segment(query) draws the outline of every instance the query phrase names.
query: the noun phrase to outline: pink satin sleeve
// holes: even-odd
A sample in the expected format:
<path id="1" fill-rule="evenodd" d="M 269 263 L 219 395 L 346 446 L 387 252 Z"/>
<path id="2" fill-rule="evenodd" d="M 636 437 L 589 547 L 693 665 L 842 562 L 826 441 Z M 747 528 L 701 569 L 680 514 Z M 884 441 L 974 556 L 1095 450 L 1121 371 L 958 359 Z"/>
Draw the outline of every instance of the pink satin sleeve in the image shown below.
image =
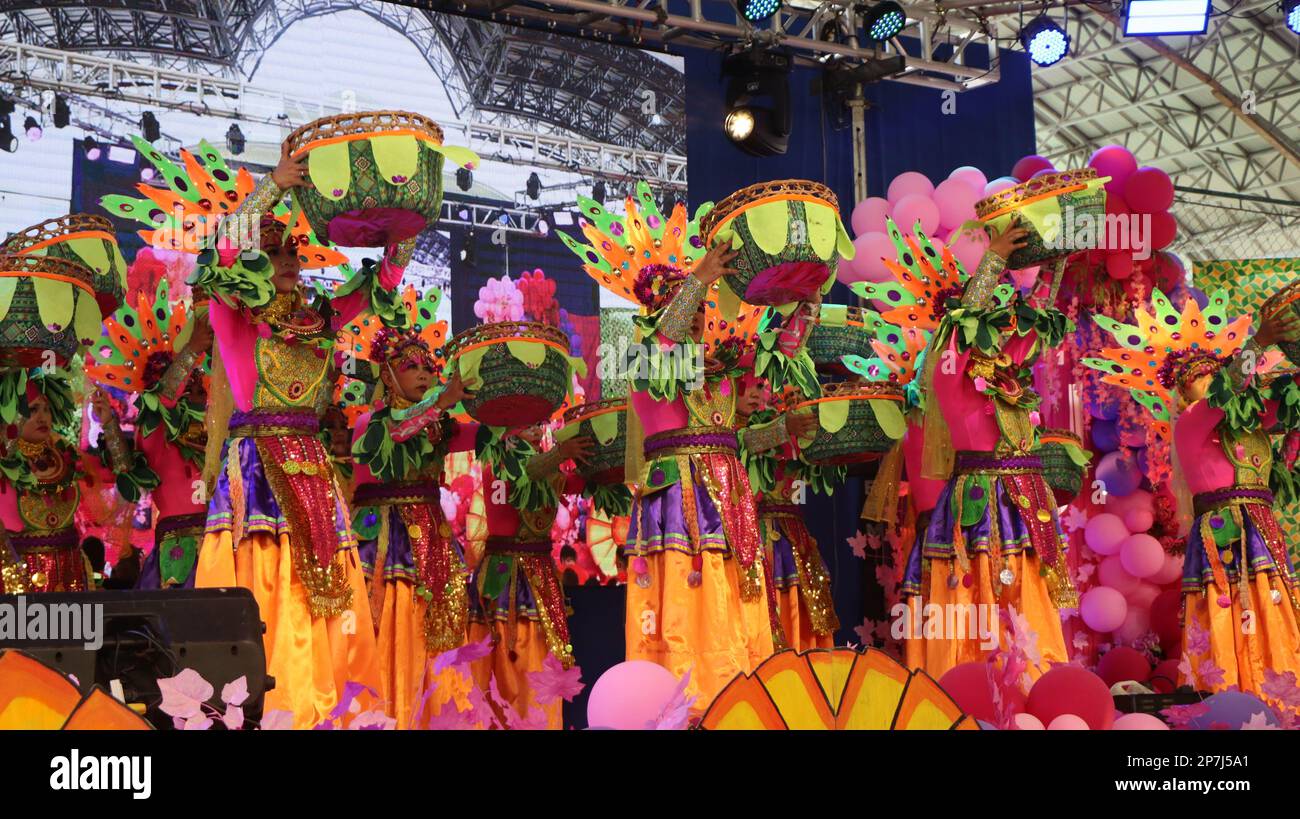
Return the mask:
<path id="1" fill-rule="evenodd" d="M 909 423 L 903 443 L 903 451 L 907 483 L 917 513 L 932 511 L 937 504 L 937 499 L 946 481 L 922 478 L 922 455 L 924 447 L 923 433 L 919 424 Z"/>
<path id="2" fill-rule="evenodd" d="M 0 521 L 9 532 L 20 532 L 25 528 L 18 510 L 18 496 L 12 485 L 7 481 L 2 481 L 0 485 Z"/>
<path id="3" fill-rule="evenodd" d="M 228 378 L 236 407 L 242 411 L 252 410 L 252 400 L 257 381 L 257 376 L 254 357 L 257 334 L 255 327 L 237 311 L 214 299 L 210 302 L 209 317 L 222 357 L 222 363 Z"/>
<path id="4" fill-rule="evenodd" d="M 1193 494 L 1225 488 L 1235 483 L 1235 469 L 1223 450 L 1221 433 L 1217 427 L 1224 417 L 1223 411 L 1211 406 L 1206 400 L 1200 400 L 1184 411 L 1175 422 L 1174 436 L 1179 462 L 1190 490 Z M 1267 401 L 1263 423 L 1266 429 L 1276 422 L 1277 402 Z"/>
<path id="5" fill-rule="evenodd" d="M 164 427 L 160 425 L 157 429 L 140 439 L 141 451 L 149 465 L 160 478 L 160 487 L 152 493 L 153 502 L 157 507 L 159 516 L 190 514 L 206 511 L 207 504 L 194 501 L 196 484 L 201 478 L 201 470 L 185 459 L 176 445 L 167 440 Z"/>
<path id="6" fill-rule="evenodd" d="M 457 419 L 455 423 L 455 428 L 449 442 L 449 452 L 457 452 L 474 451 L 480 424 L 474 421 L 465 421 Z"/>
<path id="7" fill-rule="evenodd" d="M 632 408 L 640 421 L 647 437 L 662 432 L 685 428 L 689 417 L 684 401 L 679 398 L 668 400 L 656 400 L 647 393 L 635 390 L 631 394 Z"/>
<path id="8" fill-rule="evenodd" d="M 934 370 L 934 398 L 938 400 L 939 408 L 950 431 L 953 448 L 958 451 L 992 451 L 1001 437 L 992 408 L 992 400 L 976 390 L 972 379 L 967 374 L 970 352 L 957 352 L 955 338 L 944 352 L 944 358 Z"/>

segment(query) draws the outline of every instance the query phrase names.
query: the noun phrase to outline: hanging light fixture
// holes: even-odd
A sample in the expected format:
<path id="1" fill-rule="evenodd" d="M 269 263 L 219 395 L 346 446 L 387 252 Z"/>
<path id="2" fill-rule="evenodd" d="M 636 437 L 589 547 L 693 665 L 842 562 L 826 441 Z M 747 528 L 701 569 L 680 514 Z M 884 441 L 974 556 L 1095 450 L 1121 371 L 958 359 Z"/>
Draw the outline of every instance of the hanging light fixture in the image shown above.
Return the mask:
<path id="1" fill-rule="evenodd" d="M 1062 27 L 1044 15 L 1037 18 L 1023 28 L 1020 37 L 1022 43 L 1032 62 L 1041 67 L 1053 65 L 1069 54 L 1070 41 L 1068 35 Z"/>

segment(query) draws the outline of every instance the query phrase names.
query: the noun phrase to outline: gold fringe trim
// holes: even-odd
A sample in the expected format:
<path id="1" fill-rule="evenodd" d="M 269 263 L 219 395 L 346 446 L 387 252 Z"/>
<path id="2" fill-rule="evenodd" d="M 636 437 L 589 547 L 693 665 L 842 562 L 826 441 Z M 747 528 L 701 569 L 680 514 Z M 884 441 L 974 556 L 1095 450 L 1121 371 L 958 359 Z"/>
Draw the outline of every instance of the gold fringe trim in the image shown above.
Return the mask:
<path id="1" fill-rule="evenodd" d="M 902 442 L 900 441 L 883 457 L 864 504 L 861 515 L 863 519 L 881 522 L 891 527 L 896 524 L 903 459 Z"/>

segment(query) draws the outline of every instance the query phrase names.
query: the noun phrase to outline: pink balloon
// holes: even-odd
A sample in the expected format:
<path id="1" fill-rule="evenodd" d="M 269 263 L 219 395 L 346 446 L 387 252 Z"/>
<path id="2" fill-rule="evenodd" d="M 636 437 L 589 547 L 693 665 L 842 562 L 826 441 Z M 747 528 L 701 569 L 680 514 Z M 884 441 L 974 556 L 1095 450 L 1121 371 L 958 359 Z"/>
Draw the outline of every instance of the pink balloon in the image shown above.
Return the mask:
<path id="1" fill-rule="evenodd" d="M 1141 581 L 1132 575 L 1124 568 L 1119 555 L 1111 555 L 1104 558 L 1098 565 L 1097 574 L 1099 582 L 1117 591 L 1126 596 L 1137 590 Z"/>
<path id="2" fill-rule="evenodd" d="M 928 198 L 934 191 L 934 186 L 924 174 L 914 171 L 907 171 L 897 176 L 890 182 L 887 193 L 887 198 L 890 205 L 895 206 L 905 197 L 913 195 L 920 195 Z M 909 222 L 905 228 L 910 231 L 911 226 Z M 896 218 L 901 227 L 902 222 Z"/>
<path id="3" fill-rule="evenodd" d="M 938 184 L 932 198 L 939 211 L 940 225 L 949 228 L 956 228 L 965 222 L 976 218 L 975 205 L 980 196 L 965 183 L 960 181 L 950 179 Z"/>
<path id="4" fill-rule="evenodd" d="M 1132 509 L 1123 516 L 1124 526 L 1132 533 L 1145 533 L 1150 529 L 1154 522 L 1154 515 L 1150 510 L 1144 509 Z"/>
<path id="5" fill-rule="evenodd" d="M 1155 600 L 1161 593 L 1160 587 L 1148 582 L 1140 581 L 1137 588 L 1127 594 L 1126 599 L 1130 609 L 1136 608 L 1150 612 Z"/>
<path id="6" fill-rule="evenodd" d="M 1172 181 L 1164 171 L 1153 167 L 1144 167 L 1134 171 L 1124 184 L 1124 197 L 1127 205 L 1133 212 L 1151 214 L 1168 210 L 1173 203 L 1174 191 Z"/>
<path id="7" fill-rule="evenodd" d="M 1080 605 L 1080 614 L 1085 624 L 1094 631 L 1101 633 L 1109 633 L 1122 625 L 1127 614 L 1127 603 L 1123 595 L 1117 590 L 1104 586 L 1097 586 L 1082 594 Z"/>
<path id="8" fill-rule="evenodd" d="M 1170 245 L 1177 236 L 1177 223 L 1173 215 L 1165 211 L 1149 214 L 1150 224 L 1150 229 L 1149 233 L 1151 250 L 1160 250 Z"/>
<path id="9" fill-rule="evenodd" d="M 983 172 L 972 166 L 963 166 L 956 169 L 949 175 L 948 180 L 958 181 L 973 189 L 977 197 L 981 197 L 988 182 L 987 178 Z"/>
<path id="10" fill-rule="evenodd" d="M 898 200 L 893 206 L 893 219 L 903 233 L 913 233 L 918 222 L 920 223 L 920 230 L 928 236 L 934 234 L 940 223 L 940 210 L 929 195 L 911 194 Z"/>
<path id="11" fill-rule="evenodd" d="M 1117 553 L 1121 542 L 1130 534 L 1119 516 L 1107 512 L 1096 515 L 1089 519 L 1085 527 L 1085 542 L 1094 553 L 1101 555 L 1112 555 Z"/>
<path id="12" fill-rule="evenodd" d="M 1117 280 L 1127 279 L 1132 275 L 1134 267 L 1134 261 L 1131 255 L 1127 252 L 1109 253 L 1106 259 L 1106 270 L 1110 277 Z"/>
<path id="13" fill-rule="evenodd" d="M 1119 628 L 1115 630 L 1114 635 L 1118 640 L 1124 643 L 1133 643 L 1141 639 L 1151 630 L 1150 613 L 1146 610 L 1128 607 L 1124 621 Z"/>
<path id="14" fill-rule="evenodd" d="M 1121 517 L 1136 509 L 1151 510 L 1153 506 L 1153 497 L 1150 491 L 1138 489 L 1124 496 L 1108 495 L 1106 499 L 1106 511 Z"/>
<path id="15" fill-rule="evenodd" d="M 1007 189 L 1012 188 L 1019 184 L 1019 180 L 1013 177 L 1000 177 L 987 183 L 983 193 L 984 197 L 988 197 Z"/>
<path id="16" fill-rule="evenodd" d="M 671 672 L 656 663 L 640 660 L 632 660 L 612 666 L 592 686 L 587 705 L 589 726 L 622 730 L 642 730 L 655 720 L 674 694 L 679 681 Z"/>
<path id="17" fill-rule="evenodd" d="M 1047 726 L 1047 730 L 1089 730 L 1090 726 L 1085 720 L 1072 714 L 1063 714 L 1053 719 Z"/>
<path id="18" fill-rule="evenodd" d="M 1029 713 L 1023 712 L 1013 716 L 1013 722 L 1014 730 L 1046 730 L 1041 720 Z"/>
<path id="19" fill-rule="evenodd" d="M 1166 585 L 1174 582 L 1182 577 L 1183 561 L 1182 555 L 1165 554 L 1164 564 L 1161 569 L 1149 578 L 1150 582 L 1159 585 Z"/>
<path id="20" fill-rule="evenodd" d="M 883 262 L 883 258 L 895 258 L 897 254 L 893 244 L 888 235 L 882 232 L 870 232 L 859 235 L 853 242 L 856 252 L 851 269 L 846 271 L 842 268 L 837 277 L 842 283 L 849 284 L 858 281 L 881 282 L 893 280 L 893 276 Z"/>
<path id="21" fill-rule="evenodd" d="M 1011 172 L 1011 176 L 1022 181 L 1026 181 L 1041 171 L 1053 171 L 1054 167 L 1051 162 L 1042 156 L 1034 155 L 1029 155 L 1016 162 Z"/>
<path id="22" fill-rule="evenodd" d="M 1109 197 L 1122 191 L 1125 183 L 1130 175 L 1137 170 L 1137 163 L 1131 152 L 1121 145 L 1109 145 L 1099 149 L 1089 159 L 1088 166 L 1096 170 L 1099 176 L 1112 178 L 1105 185 Z"/>
<path id="23" fill-rule="evenodd" d="M 1169 726 L 1153 714 L 1145 713 L 1131 713 L 1122 715 L 1113 722 L 1112 730 L 1146 731 L 1159 730 L 1170 730 Z"/>
<path id="24" fill-rule="evenodd" d="M 947 236 L 946 243 L 956 259 L 968 273 L 973 273 L 987 249 L 989 242 L 988 234 L 982 230 L 971 230 L 960 234 L 955 230 Z"/>
<path id="25" fill-rule="evenodd" d="M 889 202 L 881 197 L 870 197 L 860 202 L 855 206 L 850 219 L 855 235 L 876 232 L 884 232 L 886 228 L 886 219 L 891 213 Z"/>
<path id="26" fill-rule="evenodd" d="M 1148 578 L 1160 571 L 1164 564 L 1165 553 L 1159 541 L 1147 534 L 1133 534 L 1121 544 L 1119 555 L 1124 568 L 1133 576 L 1139 578 Z"/>

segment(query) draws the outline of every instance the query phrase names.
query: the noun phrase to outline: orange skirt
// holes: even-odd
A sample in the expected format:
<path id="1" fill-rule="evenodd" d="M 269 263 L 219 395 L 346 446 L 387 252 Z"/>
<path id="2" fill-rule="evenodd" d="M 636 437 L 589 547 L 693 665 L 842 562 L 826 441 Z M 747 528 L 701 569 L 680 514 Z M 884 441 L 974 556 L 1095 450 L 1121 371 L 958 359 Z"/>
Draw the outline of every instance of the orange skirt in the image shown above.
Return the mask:
<path id="1" fill-rule="evenodd" d="M 925 596 L 913 596 L 907 601 L 906 660 L 908 667 L 923 669 L 936 680 L 954 666 L 971 662 L 983 662 L 997 647 L 1009 648 L 1008 624 L 1001 616 L 1000 607 L 1011 606 L 1027 621 L 1028 628 L 1037 633 L 1037 648 L 1042 660 L 1038 666 L 1030 664 L 1027 672 L 1033 680 L 1049 670 L 1054 662 L 1066 663 L 1069 659 L 1059 615 L 1040 571 L 1040 560 L 1031 552 L 1005 556 L 1005 560 L 1016 576 L 1011 586 L 1002 586 L 1000 595 L 995 595 L 991 581 L 994 574 L 987 552 L 972 554 L 970 587 L 959 581 L 954 588 L 949 588 L 948 577 L 961 571 L 952 560 L 930 560 L 930 582 L 924 590 Z M 966 612 L 975 612 L 975 628 L 951 629 L 954 619 L 969 626 L 971 619 L 960 616 Z M 979 634 L 982 612 L 988 633 L 986 638 Z"/>
<path id="2" fill-rule="evenodd" d="M 196 567 L 196 587 L 243 587 L 252 591 L 267 629 L 264 638 L 268 674 L 275 678 L 275 688 L 266 694 L 264 712 L 287 710 L 294 714 L 294 728 L 310 728 L 326 719 L 337 704 L 347 683 L 355 682 L 380 690 L 375 636 L 363 574 L 354 550 L 347 550 L 343 560 L 352 596 L 351 608 L 334 617 L 312 617 L 305 588 L 295 572 L 289 538 L 264 532 L 249 533 L 234 547 L 229 530 L 205 535 Z M 379 706 L 364 694 L 358 700 L 363 711 Z"/>
<path id="3" fill-rule="evenodd" d="M 1220 607 L 1217 602 L 1222 592 L 1213 581 L 1206 584 L 1205 592 L 1185 594 L 1184 635 L 1184 654 L 1187 655 L 1187 633 L 1196 628 L 1208 633 L 1208 651 L 1186 657 L 1194 672 L 1204 660 L 1210 660 L 1224 671 L 1222 684 L 1210 686 L 1198 679 L 1181 679 L 1179 683 L 1190 685 L 1199 690 L 1221 690 L 1233 686 L 1267 699 L 1262 691 L 1266 671 L 1282 674 L 1291 671 L 1300 679 L 1300 632 L 1295 611 L 1279 579 L 1276 584 L 1283 594 L 1281 603 L 1272 603 L 1270 579 L 1264 571 L 1253 575 L 1249 589 L 1251 617 L 1243 622 L 1239 587 L 1234 587 L 1229 593 L 1231 607 Z"/>
<path id="4" fill-rule="evenodd" d="M 490 689 L 490 681 L 495 678 L 498 693 L 523 718 L 540 708 L 545 714 L 548 729 L 557 730 L 562 729 L 562 701 L 558 700 L 543 706 L 537 703 L 527 678 L 528 673 L 541 671 L 549 650 L 540 622 L 520 617 L 515 624 L 515 656 L 513 661 L 506 647 L 508 622 L 495 620 L 490 623 L 471 622 L 469 629 L 469 642 L 476 643 L 491 635 L 495 645 L 489 655 L 472 663 L 471 668 L 475 683 L 485 692 Z"/>
<path id="5" fill-rule="evenodd" d="M 814 648 L 830 648 L 834 646 L 834 634 L 818 634 L 813 631 L 806 605 L 801 598 L 799 586 L 795 585 L 777 591 L 779 618 L 781 622 L 788 647 L 797 651 L 802 651 Z"/>
<path id="6" fill-rule="evenodd" d="M 739 673 L 748 673 L 774 652 L 768 601 L 765 592 L 746 602 L 740 596 L 741 578 L 738 561 L 716 551 L 702 552 L 701 584 L 693 589 L 686 580 L 692 570 L 692 555 L 666 550 L 645 555 L 650 583 L 644 590 L 637 582 L 628 582 L 625 624 L 626 659 L 655 662 L 680 677 L 691 671 L 686 694 L 697 698 L 692 713 L 702 713 L 722 689 Z"/>

